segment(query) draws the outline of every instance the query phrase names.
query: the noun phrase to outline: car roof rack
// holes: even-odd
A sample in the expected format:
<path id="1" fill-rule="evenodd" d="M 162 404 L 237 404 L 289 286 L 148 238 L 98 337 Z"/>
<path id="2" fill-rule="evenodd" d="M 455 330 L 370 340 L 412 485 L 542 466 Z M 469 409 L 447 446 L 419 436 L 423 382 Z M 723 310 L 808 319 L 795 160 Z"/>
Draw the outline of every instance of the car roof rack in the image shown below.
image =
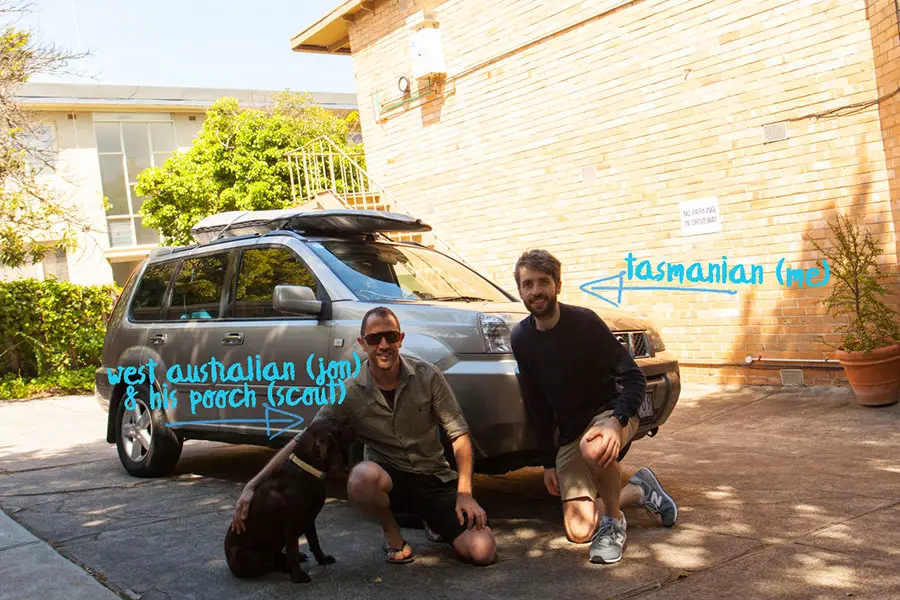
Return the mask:
<path id="1" fill-rule="evenodd" d="M 186 251 L 197 247 L 197 243 L 192 245 L 184 246 L 162 246 L 151 249 L 148 258 L 167 255 L 172 253 Z"/>
<path id="2" fill-rule="evenodd" d="M 345 235 L 369 233 L 402 232 L 431 232 L 431 226 L 416 218 L 407 215 L 382 211 L 345 209 L 319 210 L 304 210 L 293 208 L 289 209 L 257 211 L 231 211 L 207 217 L 198 222 L 191 230 L 192 236 L 201 244 L 224 238 L 254 234 L 262 235 L 278 230 L 284 230 L 311 235 Z"/>

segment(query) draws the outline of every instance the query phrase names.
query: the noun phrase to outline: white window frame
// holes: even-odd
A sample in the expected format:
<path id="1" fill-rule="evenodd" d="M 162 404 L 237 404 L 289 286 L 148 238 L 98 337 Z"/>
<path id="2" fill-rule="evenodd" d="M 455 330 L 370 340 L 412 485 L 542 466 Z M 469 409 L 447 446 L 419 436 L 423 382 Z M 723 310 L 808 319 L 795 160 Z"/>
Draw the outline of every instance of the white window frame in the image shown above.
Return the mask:
<path id="1" fill-rule="evenodd" d="M 119 156 L 122 163 L 122 171 L 125 175 L 126 195 L 128 206 L 128 214 L 111 215 L 107 213 L 106 218 L 108 223 L 112 221 L 129 221 L 130 225 L 132 244 L 125 246 L 114 246 L 109 235 L 110 247 L 115 249 L 126 248 L 138 248 L 148 246 L 157 246 L 159 242 L 152 244 L 138 244 L 137 238 L 136 219 L 141 217 L 140 213 L 135 213 L 132 192 L 132 186 L 137 184 L 135 172 L 135 180 L 131 179 L 132 175 L 128 170 L 122 123 L 144 123 L 147 127 L 146 138 L 152 167 L 162 166 L 157 163 L 157 154 L 163 154 L 170 155 L 178 151 L 177 144 L 177 133 L 174 119 L 172 113 L 93 113 L 93 123 L 115 123 L 118 127 L 120 152 L 101 152 L 98 145 L 97 152 L 98 156 Z M 170 123 L 175 147 L 167 152 L 155 152 L 153 148 L 149 126 L 152 123 Z"/>
<path id="2" fill-rule="evenodd" d="M 70 266 L 68 260 L 68 253 L 67 249 L 63 247 L 49 250 L 45 253 L 40 263 L 43 280 L 48 280 L 48 277 L 54 273 L 48 273 L 48 256 L 56 254 L 62 254 L 57 258 L 61 259 L 59 264 L 64 265 L 65 273 L 65 278 L 56 277 L 56 281 L 71 281 L 71 277 Z"/>
<path id="3" fill-rule="evenodd" d="M 56 122 L 51 120 L 43 120 L 35 124 L 35 128 L 46 128 L 51 132 L 52 142 L 48 147 L 52 155 L 52 160 L 49 161 L 50 165 L 48 166 L 41 165 L 40 168 L 36 168 L 29 159 L 29 157 L 26 157 L 26 168 L 35 177 L 40 176 L 48 172 L 54 172 L 58 161 L 59 153 L 58 133 L 57 129 Z M 36 143 L 39 141 L 32 137 Z"/>

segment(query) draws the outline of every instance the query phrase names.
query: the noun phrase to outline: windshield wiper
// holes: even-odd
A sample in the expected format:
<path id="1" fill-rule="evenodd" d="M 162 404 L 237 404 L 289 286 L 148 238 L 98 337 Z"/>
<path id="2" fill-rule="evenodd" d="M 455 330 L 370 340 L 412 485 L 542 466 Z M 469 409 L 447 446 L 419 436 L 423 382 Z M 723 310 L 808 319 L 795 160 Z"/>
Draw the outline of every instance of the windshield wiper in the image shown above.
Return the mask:
<path id="1" fill-rule="evenodd" d="M 442 296 L 440 297 L 435 297 L 429 298 L 426 300 L 437 301 L 456 301 L 473 302 L 490 301 L 483 298 L 471 296 Z"/>

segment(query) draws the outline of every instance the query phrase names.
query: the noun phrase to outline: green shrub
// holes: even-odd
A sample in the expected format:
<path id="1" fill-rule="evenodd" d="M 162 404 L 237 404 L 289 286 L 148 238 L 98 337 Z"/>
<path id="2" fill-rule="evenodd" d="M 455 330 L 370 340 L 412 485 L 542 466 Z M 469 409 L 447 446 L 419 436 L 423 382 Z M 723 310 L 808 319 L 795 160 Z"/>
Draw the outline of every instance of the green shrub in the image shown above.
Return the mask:
<path id="1" fill-rule="evenodd" d="M 88 394 L 93 392 L 95 367 L 89 366 L 75 370 L 58 372 L 34 378 L 25 378 L 12 373 L 7 374 L 0 379 L 0 400 L 28 398 L 53 395 L 70 394 Z"/>
<path id="2" fill-rule="evenodd" d="M 41 281 L 33 279 L 0 282 L 0 374 L 11 373 L 24 378 L 54 374 L 59 374 L 64 380 L 66 371 L 99 366 L 107 321 L 114 299 L 120 291 L 115 285 L 85 286 L 55 280 Z"/>
<path id="3" fill-rule="evenodd" d="M 849 352 L 860 352 L 867 353 L 875 349 L 900 343 L 900 326 L 897 322 L 897 313 L 882 300 L 888 293 L 880 283 L 883 277 L 877 258 L 884 250 L 867 228 L 858 224 L 842 214 L 838 214 L 835 220 L 829 222 L 830 233 L 827 249 L 810 237 L 806 236 L 812 244 L 829 262 L 834 282 L 831 292 L 823 302 L 829 314 L 845 318 L 847 322 L 838 328 L 842 336 L 840 349 Z"/>

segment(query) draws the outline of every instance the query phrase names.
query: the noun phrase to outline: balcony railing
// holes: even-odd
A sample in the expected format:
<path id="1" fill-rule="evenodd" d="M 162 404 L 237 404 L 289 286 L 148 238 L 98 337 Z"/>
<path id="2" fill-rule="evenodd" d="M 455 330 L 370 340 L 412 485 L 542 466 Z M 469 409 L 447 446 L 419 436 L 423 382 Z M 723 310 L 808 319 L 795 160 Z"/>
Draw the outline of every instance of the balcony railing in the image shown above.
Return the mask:
<path id="1" fill-rule="evenodd" d="M 413 216 L 389 191 L 374 180 L 363 166 L 365 159 L 364 154 L 349 154 L 328 136 L 320 136 L 302 147 L 287 153 L 294 207 L 310 204 L 323 207 L 336 202 L 343 208 L 392 212 Z M 395 233 L 390 236 L 393 240 L 417 242 L 440 250 L 453 256 L 461 262 L 467 263 L 452 246 L 438 238 L 433 232 L 425 233 Z"/>

